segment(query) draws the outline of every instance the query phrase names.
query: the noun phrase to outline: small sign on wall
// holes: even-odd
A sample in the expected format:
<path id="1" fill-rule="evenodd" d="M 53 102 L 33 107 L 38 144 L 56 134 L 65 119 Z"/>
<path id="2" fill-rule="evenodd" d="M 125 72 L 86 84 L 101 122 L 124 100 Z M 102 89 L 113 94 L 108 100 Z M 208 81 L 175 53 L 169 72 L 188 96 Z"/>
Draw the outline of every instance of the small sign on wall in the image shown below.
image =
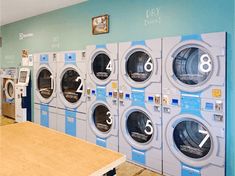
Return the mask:
<path id="1" fill-rule="evenodd" d="M 100 15 L 102 16 L 97 16 L 92 18 L 92 34 L 95 35 L 107 33 L 109 32 L 109 16 L 107 15 Z"/>

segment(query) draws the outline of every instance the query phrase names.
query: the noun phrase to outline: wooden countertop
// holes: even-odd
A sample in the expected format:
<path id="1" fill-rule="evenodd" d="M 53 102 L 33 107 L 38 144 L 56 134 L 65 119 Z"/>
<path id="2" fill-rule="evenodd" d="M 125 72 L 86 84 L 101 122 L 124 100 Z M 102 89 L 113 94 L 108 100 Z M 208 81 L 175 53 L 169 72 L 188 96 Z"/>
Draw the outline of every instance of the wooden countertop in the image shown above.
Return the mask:
<path id="1" fill-rule="evenodd" d="M 126 157 L 121 154 L 95 145 L 87 142 L 41 126 L 28 122 L 15 124 L 0 127 L 0 175 L 3 176 L 86 176 L 90 175 L 94 176 L 101 175 L 116 167 L 125 161 Z"/>

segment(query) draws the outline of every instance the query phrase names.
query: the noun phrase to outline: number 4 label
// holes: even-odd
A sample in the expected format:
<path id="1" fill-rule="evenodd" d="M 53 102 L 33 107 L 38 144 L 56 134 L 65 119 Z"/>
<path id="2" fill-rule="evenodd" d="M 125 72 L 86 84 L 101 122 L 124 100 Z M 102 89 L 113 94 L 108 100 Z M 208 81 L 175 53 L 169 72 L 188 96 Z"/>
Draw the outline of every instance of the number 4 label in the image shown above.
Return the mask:
<path id="1" fill-rule="evenodd" d="M 110 60 L 107 66 L 106 65 L 106 70 L 108 70 L 112 71 L 112 64 Z"/>

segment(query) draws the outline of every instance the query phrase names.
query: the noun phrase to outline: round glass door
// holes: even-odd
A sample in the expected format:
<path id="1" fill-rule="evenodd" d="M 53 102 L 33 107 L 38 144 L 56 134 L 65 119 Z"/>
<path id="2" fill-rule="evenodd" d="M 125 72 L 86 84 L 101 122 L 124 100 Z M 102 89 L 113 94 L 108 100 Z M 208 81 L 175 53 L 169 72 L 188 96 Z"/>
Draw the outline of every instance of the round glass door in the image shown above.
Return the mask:
<path id="1" fill-rule="evenodd" d="M 7 92 L 9 96 L 9 97 L 14 98 L 14 87 L 12 83 L 10 81 L 7 86 Z"/>
<path id="2" fill-rule="evenodd" d="M 94 109 L 93 116 L 93 120 L 96 127 L 99 131 L 104 133 L 109 131 L 111 129 L 113 121 L 111 114 L 111 113 L 108 108 L 104 105 L 99 105 Z"/>
<path id="3" fill-rule="evenodd" d="M 134 111 L 128 116 L 126 124 L 127 129 L 129 133 L 129 134 L 133 140 L 139 143 L 146 143 L 150 141 L 152 137 L 154 130 L 152 125 L 152 121 L 150 119 L 144 112 L 138 111 Z"/>
<path id="4" fill-rule="evenodd" d="M 173 136 L 174 142 L 179 151 L 188 157 L 195 159 L 199 159 L 205 157 L 209 152 L 211 148 L 211 139 L 210 134 L 206 127 L 202 124 L 196 121 L 192 120 L 186 120 L 177 124 L 174 129 Z"/>
<path id="5" fill-rule="evenodd" d="M 132 54 L 131 54 L 127 60 L 126 65 L 126 71 L 129 76 L 133 81 L 138 82 L 143 82 L 147 80 L 148 80 L 151 75 L 153 71 L 153 61 L 151 57 L 145 52 L 141 51 L 137 51 Z"/>
<path id="6" fill-rule="evenodd" d="M 39 74 L 38 76 L 37 83 L 39 92 L 42 97 L 47 99 L 50 98 L 53 92 L 54 87 L 52 86 L 53 84 L 52 73 L 47 69 L 42 69 Z"/>
<path id="7" fill-rule="evenodd" d="M 83 93 L 83 86 L 81 78 L 77 71 L 70 69 L 72 70 L 67 70 L 63 75 L 61 82 L 61 87 L 63 94 L 64 98 L 70 103 L 77 103 L 80 99 Z"/>
<path id="8" fill-rule="evenodd" d="M 105 80 L 110 76 L 112 69 L 112 64 L 110 59 L 108 55 L 101 53 L 103 54 L 98 54 L 94 59 L 92 65 L 92 67 L 95 77 L 100 80 Z"/>
<path id="9" fill-rule="evenodd" d="M 202 83 L 206 81 L 210 75 L 212 71 L 212 59 L 209 54 L 202 50 L 202 49 L 195 47 L 192 47 L 181 50 L 174 59 L 173 64 L 173 70 L 174 74 L 180 82 L 181 82 L 188 85 L 193 85 L 195 86 Z"/>

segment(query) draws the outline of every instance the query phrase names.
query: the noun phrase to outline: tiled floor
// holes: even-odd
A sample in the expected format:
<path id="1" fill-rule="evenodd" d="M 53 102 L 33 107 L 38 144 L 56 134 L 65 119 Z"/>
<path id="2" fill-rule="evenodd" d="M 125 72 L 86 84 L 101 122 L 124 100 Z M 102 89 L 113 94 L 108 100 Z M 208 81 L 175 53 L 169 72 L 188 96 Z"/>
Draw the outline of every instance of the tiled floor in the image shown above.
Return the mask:
<path id="1" fill-rule="evenodd" d="M 117 176 L 162 176 L 158 174 L 146 169 L 136 165 L 132 164 L 128 162 L 125 163 L 121 165 L 117 168 Z M 0 126 L 7 125 L 15 123 L 16 122 L 12 119 L 11 119 L 4 117 L 0 116 Z"/>

